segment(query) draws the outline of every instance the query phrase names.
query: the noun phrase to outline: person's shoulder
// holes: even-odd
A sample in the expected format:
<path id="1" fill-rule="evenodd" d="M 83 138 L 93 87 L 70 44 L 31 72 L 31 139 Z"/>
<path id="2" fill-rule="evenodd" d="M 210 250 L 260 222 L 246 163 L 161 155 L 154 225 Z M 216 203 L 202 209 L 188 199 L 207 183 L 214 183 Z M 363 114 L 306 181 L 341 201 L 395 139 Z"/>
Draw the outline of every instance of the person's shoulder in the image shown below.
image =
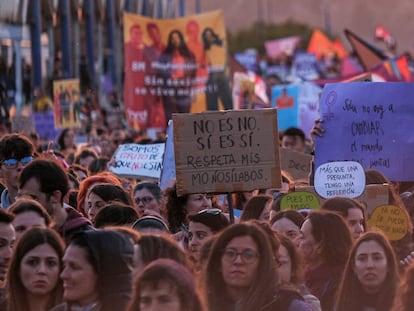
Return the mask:
<path id="1" fill-rule="evenodd" d="M 314 309 L 307 303 L 301 299 L 293 298 L 289 306 L 288 311 L 313 311 Z"/>

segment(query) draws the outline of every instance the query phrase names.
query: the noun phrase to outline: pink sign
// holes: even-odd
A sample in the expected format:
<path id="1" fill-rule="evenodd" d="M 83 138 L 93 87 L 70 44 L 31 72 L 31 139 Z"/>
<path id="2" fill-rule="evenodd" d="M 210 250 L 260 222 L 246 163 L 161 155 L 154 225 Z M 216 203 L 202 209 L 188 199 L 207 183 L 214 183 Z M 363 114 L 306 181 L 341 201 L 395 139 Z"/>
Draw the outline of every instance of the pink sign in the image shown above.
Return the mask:
<path id="1" fill-rule="evenodd" d="M 291 36 L 293 37 L 288 37 L 280 39 L 273 40 L 267 41 L 265 43 L 265 47 L 267 55 L 271 57 L 276 57 L 283 52 L 287 54 L 288 55 L 292 55 L 292 54 L 300 40 L 302 39 L 298 36 Z"/>

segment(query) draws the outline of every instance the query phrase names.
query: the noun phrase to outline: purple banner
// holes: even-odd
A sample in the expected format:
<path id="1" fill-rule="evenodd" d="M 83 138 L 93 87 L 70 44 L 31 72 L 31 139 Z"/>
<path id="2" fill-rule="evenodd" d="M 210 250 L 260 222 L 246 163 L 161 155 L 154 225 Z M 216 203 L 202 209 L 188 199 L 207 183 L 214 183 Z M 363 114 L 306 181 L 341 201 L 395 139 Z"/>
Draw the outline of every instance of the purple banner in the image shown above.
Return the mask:
<path id="1" fill-rule="evenodd" d="M 322 125 L 325 130 L 323 137 L 315 137 L 315 168 L 326 162 L 351 160 L 359 162 L 365 169 L 369 168 L 379 170 L 392 181 L 414 181 L 414 165 L 412 165 L 414 152 L 414 124 L 413 120 L 414 110 L 414 89 L 412 83 L 398 82 L 354 82 L 350 83 L 341 83 L 327 84 L 323 91 L 319 108 L 323 121 Z"/>

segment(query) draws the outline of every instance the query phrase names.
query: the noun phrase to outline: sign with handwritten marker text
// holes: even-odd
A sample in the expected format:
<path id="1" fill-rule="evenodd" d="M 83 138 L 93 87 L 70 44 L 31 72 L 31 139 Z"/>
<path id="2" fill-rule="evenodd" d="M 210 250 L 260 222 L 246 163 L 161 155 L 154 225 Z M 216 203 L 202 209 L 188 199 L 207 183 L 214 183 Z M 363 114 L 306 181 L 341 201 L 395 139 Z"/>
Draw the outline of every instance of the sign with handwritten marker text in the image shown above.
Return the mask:
<path id="1" fill-rule="evenodd" d="M 295 209 L 293 210 L 310 209 L 312 210 L 320 208 L 319 200 L 317 196 L 312 193 L 303 191 L 291 192 L 283 196 L 280 206 L 282 210 Z"/>
<path id="2" fill-rule="evenodd" d="M 314 183 L 316 192 L 323 198 L 330 198 L 339 196 L 344 197 L 356 198 L 364 192 L 365 186 L 365 173 L 363 168 L 358 162 L 350 161 L 339 161 L 337 162 L 329 162 L 318 167 L 315 171 Z"/>
<path id="3" fill-rule="evenodd" d="M 325 131 L 322 137 L 315 137 L 315 168 L 326 162 L 350 160 L 359 162 L 363 168 L 376 169 L 393 181 L 414 181 L 414 167 L 412 163 L 414 151 L 414 140 L 412 136 L 414 129 L 413 114 L 414 116 L 414 89 L 412 83 L 398 82 L 354 82 L 327 84 L 324 88 L 320 102 L 320 111 L 323 121 L 321 125 Z"/>
<path id="4" fill-rule="evenodd" d="M 400 207 L 391 205 L 383 205 L 378 207 L 373 211 L 368 220 L 367 223 L 369 227 L 375 227 L 381 229 L 388 238 L 393 241 L 402 239 L 407 233 L 409 228 L 408 223 L 409 219 L 408 219 L 407 215 Z"/>
<path id="5" fill-rule="evenodd" d="M 120 145 L 116 151 L 113 158 L 111 161 L 112 164 L 109 168 L 110 171 L 117 175 L 124 177 L 139 177 L 155 179 L 159 179 L 161 174 L 163 157 L 165 145 L 164 143 L 160 143 L 156 144 L 128 144 Z"/>
<path id="6" fill-rule="evenodd" d="M 178 195 L 189 193 L 220 193 L 242 191 L 248 191 L 256 189 L 281 188 L 281 177 L 276 109 L 270 109 L 252 110 L 246 109 L 242 110 L 214 111 L 195 114 L 178 113 L 173 115 L 174 148 L 176 168 L 177 190 Z"/>

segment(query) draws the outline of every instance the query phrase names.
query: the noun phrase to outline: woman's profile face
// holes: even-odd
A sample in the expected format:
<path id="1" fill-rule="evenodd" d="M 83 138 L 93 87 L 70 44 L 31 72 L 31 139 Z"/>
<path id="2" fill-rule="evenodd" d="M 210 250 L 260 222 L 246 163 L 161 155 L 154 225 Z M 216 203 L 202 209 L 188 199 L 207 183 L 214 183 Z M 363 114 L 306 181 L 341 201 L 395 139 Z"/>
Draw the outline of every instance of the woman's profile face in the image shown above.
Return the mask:
<path id="1" fill-rule="evenodd" d="M 20 276 L 22 284 L 29 294 L 31 296 L 42 296 L 50 294 L 54 290 L 58 283 L 60 270 L 60 260 L 57 252 L 47 243 L 36 246 L 24 255 L 20 264 Z"/>
<path id="2" fill-rule="evenodd" d="M 357 249 L 354 260 L 354 272 L 361 284 L 364 289 L 369 293 L 374 293 L 380 290 L 386 278 L 388 270 L 387 263 L 388 265 L 387 258 L 385 252 L 383 248 L 377 241 L 372 240 L 370 241 L 362 242 Z"/>
<path id="3" fill-rule="evenodd" d="M 171 36 L 171 42 L 174 47 L 177 48 L 179 47 L 181 43 L 181 39 L 178 33 L 174 32 Z"/>
<path id="4" fill-rule="evenodd" d="M 140 311 L 159 311 L 163 310 L 176 311 L 184 311 L 181 307 L 181 303 L 177 292 L 177 288 L 168 282 L 166 281 L 158 281 L 156 287 L 153 286 L 153 284 L 144 285 L 141 289 L 139 294 L 140 298 Z"/>
<path id="5" fill-rule="evenodd" d="M 272 230 L 279 233 L 284 235 L 294 242 L 294 244 L 298 247 L 299 245 L 301 234 L 300 228 L 292 221 L 286 217 L 283 217 L 274 222 L 272 226 Z"/>
<path id="6" fill-rule="evenodd" d="M 320 254 L 319 256 L 320 250 L 320 243 L 317 243 L 312 233 L 312 226 L 311 222 L 308 218 L 303 224 L 301 229 L 302 235 L 299 244 L 299 250 L 302 255 L 305 262 L 311 266 L 321 261 Z"/>
<path id="7" fill-rule="evenodd" d="M 190 194 L 187 199 L 185 206 L 188 215 L 194 215 L 204 209 L 210 209 L 212 206 L 211 197 L 210 197 L 205 194 Z"/>
<path id="8" fill-rule="evenodd" d="M 352 235 L 352 236 L 355 240 L 358 239 L 365 230 L 364 227 L 364 216 L 362 210 L 356 207 L 355 207 L 348 209 L 348 214 L 346 218 L 349 225 L 351 229 Z"/>
<path id="9" fill-rule="evenodd" d="M 82 306 L 84 306 L 95 302 L 98 300 L 97 275 L 93 267 L 87 258 L 87 252 L 84 248 L 71 244 L 70 244 L 66 250 L 63 260 L 64 267 L 60 277 L 63 281 L 63 286 L 64 290 L 63 297 L 65 301 L 74 302 Z"/>
<path id="10" fill-rule="evenodd" d="M 251 236 L 247 236 L 234 237 L 226 246 L 221 259 L 222 275 L 224 282 L 229 289 L 234 289 L 238 291 L 242 290 L 243 291 L 248 289 L 253 283 L 259 264 L 259 254 L 257 245 Z"/>
<path id="11" fill-rule="evenodd" d="M 292 265 L 290 257 L 288 251 L 284 245 L 280 245 L 278 253 L 278 257 L 279 265 L 277 270 L 278 270 L 279 275 L 282 282 L 290 283 L 291 279 Z"/>
<path id="12" fill-rule="evenodd" d="M 93 221 L 95 217 L 99 210 L 103 208 L 107 203 L 99 196 L 96 194 L 92 192 L 90 192 L 86 200 L 86 208 L 87 208 L 86 212 L 89 219 Z"/>

